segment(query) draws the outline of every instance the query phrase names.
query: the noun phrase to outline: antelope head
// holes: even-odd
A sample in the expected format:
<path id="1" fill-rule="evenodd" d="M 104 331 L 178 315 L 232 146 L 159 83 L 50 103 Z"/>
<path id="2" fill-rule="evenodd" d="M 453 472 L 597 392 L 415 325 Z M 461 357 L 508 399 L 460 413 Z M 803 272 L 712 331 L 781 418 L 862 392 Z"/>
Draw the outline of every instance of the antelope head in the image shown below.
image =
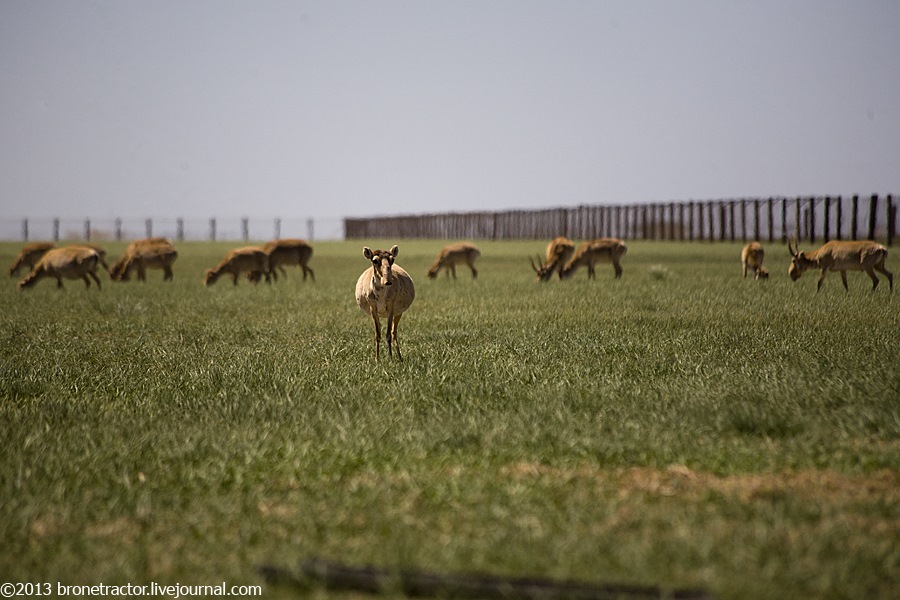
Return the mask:
<path id="1" fill-rule="evenodd" d="M 791 263 L 789 267 L 789 275 L 793 281 L 799 279 L 806 270 L 814 266 L 813 261 L 809 260 L 804 252 L 799 251 L 799 246 L 795 237 L 793 248 L 790 239 L 787 240 L 788 249 L 792 257 Z"/>
<path id="2" fill-rule="evenodd" d="M 435 279 L 440 269 L 444 264 L 445 261 L 444 256 L 439 256 L 435 264 L 431 267 L 427 273 L 427 276 L 431 279 Z"/>
<path id="3" fill-rule="evenodd" d="M 552 277 L 553 271 L 553 267 L 555 266 L 555 262 L 546 265 L 542 264 L 541 258 L 538 254 L 536 264 L 533 258 L 529 257 L 532 269 L 536 273 L 538 280 L 543 282 L 547 281 Z"/>
<path id="4" fill-rule="evenodd" d="M 399 251 L 398 246 L 394 245 L 389 251 L 379 250 L 372 251 L 369 247 L 365 247 L 363 251 L 364 256 L 373 263 L 373 271 L 372 284 L 376 287 L 393 286 L 394 278 L 392 267 Z"/>

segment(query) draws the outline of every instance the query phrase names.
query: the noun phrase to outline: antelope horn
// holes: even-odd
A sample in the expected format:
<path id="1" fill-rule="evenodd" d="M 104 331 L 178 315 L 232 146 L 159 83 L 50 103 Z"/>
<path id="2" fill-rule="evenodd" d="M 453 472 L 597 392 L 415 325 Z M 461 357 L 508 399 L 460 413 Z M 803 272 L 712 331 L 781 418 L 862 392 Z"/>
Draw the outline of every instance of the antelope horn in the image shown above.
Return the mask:
<path id="1" fill-rule="evenodd" d="M 539 270 L 536 266 L 532 257 L 529 257 L 532 269 L 537 273 Z"/>
<path id="2" fill-rule="evenodd" d="M 797 252 L 794 247 L 793 249 L 792 247 L 790 238 L 788 238 L 787 241 L 787 245 L 791 256 L 795 257 L 797 256 Z"/>

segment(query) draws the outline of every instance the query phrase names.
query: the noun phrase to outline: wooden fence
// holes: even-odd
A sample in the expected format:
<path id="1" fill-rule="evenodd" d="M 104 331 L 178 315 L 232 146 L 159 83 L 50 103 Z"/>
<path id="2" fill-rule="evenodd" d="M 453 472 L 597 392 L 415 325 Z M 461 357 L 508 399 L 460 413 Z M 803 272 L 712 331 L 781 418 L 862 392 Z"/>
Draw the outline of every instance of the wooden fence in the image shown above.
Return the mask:
<path id="1" fill-rule="evenodd" d="M 834 239 L 880 239 L 892 246 L 896 228 L 896 207 L 890 194 L 883 198 L 875 193 L 867 198 L 838 196 L 752 199 L 739 199 L 608 206 L 595 205 L 553 209 L 431 214 L 344 219 L 344 239 L 387 238 L 475 239 L 547 239 L 562 235 L 576 239 L 611 237 L 636 240 L 717 241 L 783 241 L 791 237 L 812 242 Z"/>
<path id="2" fill-rule="evenodd" d="M 166 218 L 126 219 L 119 218 L 109 219 L 24 219 L 18 220 L 0 219 L 0 239 L 45 240 L 84 240 L 97 242 L 110 240 L 121 241 L 145 237 L 162 236 L 178 241 L 191 240 L 259 240 L 286 237 L 303 237 L 314 240 L 314 219 L 251 218 L 247 217 L 226 219 L 213 217 L 207 220 L 203 219 Z M 329 230 L 324 233 L 329 238 L 339 237 L 343 224 L 335 219 L 325 223 Z"/>

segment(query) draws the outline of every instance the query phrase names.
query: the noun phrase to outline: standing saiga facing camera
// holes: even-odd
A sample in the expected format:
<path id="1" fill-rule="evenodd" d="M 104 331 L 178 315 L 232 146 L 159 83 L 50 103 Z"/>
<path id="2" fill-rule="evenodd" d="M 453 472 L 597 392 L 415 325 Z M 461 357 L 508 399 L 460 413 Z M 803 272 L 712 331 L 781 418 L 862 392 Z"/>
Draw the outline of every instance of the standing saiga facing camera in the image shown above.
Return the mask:
<path id="1" fill-rule="evenodd" d="M 402 360 L 397 332 L 401 316 L 411 305 L 415 297 L 415 290 L 413 280 L 405 270 L 394 263 L 399 251 L 395 244 L 389 251 L 373 250 L 364 246 L 363 254 L 367 260 L 371 261 L 372 265 L 360 275 L 356 285 L 355 296 L 360 309 L 371 316 L 375 330 L 375 361 L 379 360 L 381 337 L 381 317 L 387 317 L 386 340 L 391 358 L 393 358 L 393 345 L 396 345 L 398 359 Z"/>
<path id="2" fill-rule="evenodd" d="M 849 291 L 846 271 L 865 271 L 873 281 L 872 292 L 879 286 L 879 279 L 874 271 L 879 271 L 887 276 L 891 293 L 893 289 L 893 276 L 885 267 L 887 248 L 873 241 L 829 241 L 816 250 L 808 253 L 800 251 L 795 239 L 793 248 L 789 239 L 788 248 L 792 256 L 789 272 L 791 279 L 795 281 L 800 278 L 805 271 L 811 269 L 820 269 L 821 273 L 817 286 L 817 293 L 829 271 L 840 271 L 844 288 Z"/>

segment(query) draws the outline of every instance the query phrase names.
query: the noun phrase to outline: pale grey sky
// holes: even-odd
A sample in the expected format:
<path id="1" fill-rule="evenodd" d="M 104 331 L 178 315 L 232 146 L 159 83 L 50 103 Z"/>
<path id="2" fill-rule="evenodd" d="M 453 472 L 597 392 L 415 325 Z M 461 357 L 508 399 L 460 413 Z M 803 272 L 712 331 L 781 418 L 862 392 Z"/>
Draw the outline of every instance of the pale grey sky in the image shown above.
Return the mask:
<path id="1" fill-rule="evenodd" d="M 0 201 L 4 217 L 262 217 L 315 218 L 782 195 L 900 193 L 900 3 L 895 0 L 684 0 L 452 0 L 381 1 L 165 0 L 0 0 Z"/>

